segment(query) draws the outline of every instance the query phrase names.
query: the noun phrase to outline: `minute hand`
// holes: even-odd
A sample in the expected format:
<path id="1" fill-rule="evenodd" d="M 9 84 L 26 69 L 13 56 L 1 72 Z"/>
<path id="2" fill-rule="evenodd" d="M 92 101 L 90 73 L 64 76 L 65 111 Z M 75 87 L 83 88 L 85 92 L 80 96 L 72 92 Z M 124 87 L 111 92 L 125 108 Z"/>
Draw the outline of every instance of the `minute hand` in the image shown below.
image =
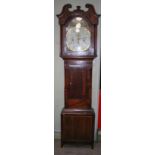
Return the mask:
<path id="1" fill-rule="evenodd" d="M 78 39 L 77 37 L 78 41 L 78 45 L 79 43 L 80 37 L 80 33 L 77 34 Z"/>

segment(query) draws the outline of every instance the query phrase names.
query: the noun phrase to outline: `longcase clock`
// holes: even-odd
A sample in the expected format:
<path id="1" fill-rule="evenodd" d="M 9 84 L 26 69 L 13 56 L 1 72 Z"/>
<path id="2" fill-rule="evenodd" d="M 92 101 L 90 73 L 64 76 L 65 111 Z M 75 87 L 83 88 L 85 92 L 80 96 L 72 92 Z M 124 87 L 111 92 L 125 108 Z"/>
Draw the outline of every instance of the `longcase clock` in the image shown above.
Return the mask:
<path id="1" fill-rule="evenodd" d="M 66 4 L 63 8 L 61 13 L 57 16 L 59 20 L 60 28 L 60 56 L 64 61 L 64 69 L 65 73 L 64 77 L 65 85 L 64 91 L 65 99 L 65 104 L 62 110 L 61 115 L 61 147 L 66 143 L 83 143 L 90 144 L 93 149 L 94 142 L 94 126 L 95 114 L 93 108 L 91 107 L 92 89 L 92 64 L 93 60 L 97 55 L 97 28 L 99 15 L 96 12 L 92 4 L 87 4 L 84 6 L 88 9 L 84 12 L 79 5 L 75 10 L 71 11 L 70 8 L 72 8 L 71 4 Z"/>

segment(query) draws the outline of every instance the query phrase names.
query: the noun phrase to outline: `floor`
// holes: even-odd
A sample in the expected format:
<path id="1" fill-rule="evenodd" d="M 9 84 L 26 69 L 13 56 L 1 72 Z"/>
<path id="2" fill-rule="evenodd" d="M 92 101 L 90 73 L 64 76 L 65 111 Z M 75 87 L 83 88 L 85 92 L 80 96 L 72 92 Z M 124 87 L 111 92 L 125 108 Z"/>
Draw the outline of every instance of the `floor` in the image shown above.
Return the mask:
<path id="1" fill-rule="evenodd" d="M 94 149 L 90 149 L 92 148 L 88 145 L 69 145 L 67 144 L 63 146 L 63 148 L 60 147 L 60 140 L 55 140 L 54 143 L 54 155 L 101 155 L 101 143 L 95 143 L 94 145 Z"/>

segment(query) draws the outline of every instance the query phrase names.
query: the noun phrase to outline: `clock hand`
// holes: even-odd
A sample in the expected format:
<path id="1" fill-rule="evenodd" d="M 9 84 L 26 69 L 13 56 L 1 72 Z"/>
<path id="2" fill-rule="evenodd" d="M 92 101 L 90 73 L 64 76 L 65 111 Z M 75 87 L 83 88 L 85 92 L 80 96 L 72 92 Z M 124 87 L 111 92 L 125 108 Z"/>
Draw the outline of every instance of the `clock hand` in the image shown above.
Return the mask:
<path id="1" fill-rule="evenodd" d="M 78 38 L 78 45 L 79 43 L 80 37 L 78 32 L 77 36 Z"/>

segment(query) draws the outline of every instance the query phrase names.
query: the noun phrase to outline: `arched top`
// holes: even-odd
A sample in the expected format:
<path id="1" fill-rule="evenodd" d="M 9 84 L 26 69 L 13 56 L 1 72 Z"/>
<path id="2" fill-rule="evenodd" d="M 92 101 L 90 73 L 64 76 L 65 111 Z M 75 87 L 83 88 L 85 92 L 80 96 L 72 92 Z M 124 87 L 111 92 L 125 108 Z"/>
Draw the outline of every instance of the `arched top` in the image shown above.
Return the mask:
<path id="1" fill-rule="evenodd" d="M 67 26 L 68 28 L 72 27 L 76 27 L 78 23 L 79 24 L 81 25 L 81 27 L 85 27 L 89 28 L 89 26 L 86 20 L 82 17 L 78 16 L 79 17 L 74 17 L 74 18 L 70 20 L 69 24 Z"/>
<path id="2" fill-rule="evenodd" d="M 92 24 L 89 19 L 84 16 L 77 15 L 75 16 L 71 16 L 68 18 L 66 20 L 63 25 L 66 26 L 67 26 L 72 23 L 72 22 L 78 18 L 81 18 L 83 20 L 81 21 L 84 25 L 85 24 L 90 27 Z"/>
<path id="3" fill-rule="evenodd" d="M 57 15 L 57 16 L 59 19 L 59 23 L 60 25 L 64 25 L 69 19 L 73 19 L 75 17 L 79 17 L 77 16 L 81 17 L 86 18 L 91 24 L 96 25 L 98 24 L 98 18 L 101 16 L 97 14 L 93 5 L 91 4 L 86 4 L 85 7 L 89 9 L 86 11 L 81 10 L 81 7 L 80 6 L 76 6 L 78 7 L 74 10 L 72 11 L 68 10 L 73 7 L 72 6 L 71 4 L 67 4 L 65 5 L 64 6 L 60 14 Z"/>

